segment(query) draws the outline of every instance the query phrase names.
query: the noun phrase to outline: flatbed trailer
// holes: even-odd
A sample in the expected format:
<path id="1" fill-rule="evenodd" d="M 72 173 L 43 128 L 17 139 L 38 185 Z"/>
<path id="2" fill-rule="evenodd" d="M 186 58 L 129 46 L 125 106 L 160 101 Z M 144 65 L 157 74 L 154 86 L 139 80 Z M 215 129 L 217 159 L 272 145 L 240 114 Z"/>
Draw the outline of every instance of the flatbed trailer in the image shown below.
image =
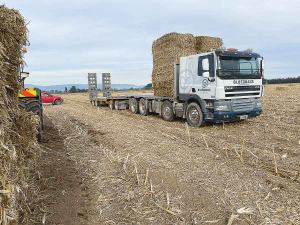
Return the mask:
<path id="1" fill-rule="evenodd" d="M 142 94 L 131 94 L 116 96 L 112 96 L 95 98 L 91 99 L 91 104 L 94 106 L 109 106 L 110 109 L 115 110 L 122 110 L 129 109 L 134 113 L 141 113 L 141 115 L 148 115 L 148 112 L 152 113 L 157 113 L 161 116 L 161 105 L 162 107 L 164 101 L 174 102 L 175 99 L 172 97 L 166 97 L 156 96 L 152 93 L 146 94 L 140 93 Z M 141 107 L 139 104 L 140 100 L 142 100 Z"/>

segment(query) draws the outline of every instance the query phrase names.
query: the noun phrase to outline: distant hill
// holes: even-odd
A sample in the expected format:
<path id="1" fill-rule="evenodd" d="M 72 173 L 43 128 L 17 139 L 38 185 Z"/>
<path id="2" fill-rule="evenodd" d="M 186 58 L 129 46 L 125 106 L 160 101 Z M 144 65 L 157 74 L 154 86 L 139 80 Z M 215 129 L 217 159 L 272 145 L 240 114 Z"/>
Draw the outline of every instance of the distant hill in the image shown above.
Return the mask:
<path id="1" fill-rule="evenodd" d="M 69 90 L 72 86 L 76 86 L 76 88 L 83 89 L 88 89 L 88 85 L 86 84 L 72 84 L 58 85 L 42 86 L 30 84 L 25 84 L 26 89 L 27 88 L 31 88 L 35 87 L 40 89 L 44 91 L 56 90 L 60 91 L 64 91 L 66 86 L 68 89 Z M 142 85 L 124 84 L 112 84 L 112 88 L 115 89 L 119 89 L 117 90 L 124 89 L 137 88 L 141 88 L 145 86 L 146 85 Z M 102 84 L 98 84 L 98 88 L 102 89 Z"/>

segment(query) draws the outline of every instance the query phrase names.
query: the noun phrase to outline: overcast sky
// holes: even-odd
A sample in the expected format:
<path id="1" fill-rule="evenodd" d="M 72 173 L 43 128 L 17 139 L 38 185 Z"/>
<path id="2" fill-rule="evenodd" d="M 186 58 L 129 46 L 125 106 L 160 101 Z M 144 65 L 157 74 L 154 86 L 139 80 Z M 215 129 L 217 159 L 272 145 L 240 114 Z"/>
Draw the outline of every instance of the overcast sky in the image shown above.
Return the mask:
<path id="1" fill-rule="evenodd" d="M 170 32 L 189 33 L 199 36 L 209 36 L 222 37 L 225 47 L 234 47 L 241 49 L 252 48 L 264 57 L 266 70 L 265 74 L 266 78 L 287 77 L 300 76 L 300 0 L 252 0 L 248 1 L 220 0 L 151 0 L 147 1 L 139 0 L 51 0 L 6 0 L 3 2 L 7 7 L 18 9 L 26 20 L 30 20 L 29 28 L 31 44 L 28 48 L 25 60 L 28 65 L 26 69 L 31 74 L 26 83 L 38 85 L 71 84 L 87 84 L 87 72 L 97 72 L 99 81 L 102 73 L 110 72 L 114 83 L 146 84 L 151 82 L 152 64 L 151 46 L 153 41 L 163 35 Z"/>

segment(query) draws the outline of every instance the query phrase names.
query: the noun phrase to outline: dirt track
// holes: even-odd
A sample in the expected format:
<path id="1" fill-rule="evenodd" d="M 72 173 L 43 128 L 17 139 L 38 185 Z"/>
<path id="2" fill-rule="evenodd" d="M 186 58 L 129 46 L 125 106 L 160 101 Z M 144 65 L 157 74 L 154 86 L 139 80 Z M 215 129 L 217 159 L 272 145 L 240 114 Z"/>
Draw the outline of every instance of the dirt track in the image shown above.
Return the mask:
<path id="1" fill-rule="evenodd" d="M 234 224 L 298 224 L 300 220 L 300 191 L 299 187 L 300 149 L 300 107 L 299 103 L 300 91 L 299 86 L 282 85 L 286 90 L 276 90 L 276 86 L 267 86 L 263 104 L 264 112 L 261 117 L 247 121 L 222 125 L 212 125 L 202 128 L 187 127 L 183 120 L 179 120 L 171 123 L 164 121 L 158 116 L 151 115 L 146 117 L 132 114 L 128 111 L 112 111 L 107 108 L 96 108 L 88 104 L 87 95 L 72 94 L 64 95 L 65 104 L 58 106 L 44 106 L 47 118 L 46 141 L 43 145 L 44 153 L 42 172 L 45 178 L 45 190 L 47 211 L 46 224 L 227 224 L 232 219 Z"/>

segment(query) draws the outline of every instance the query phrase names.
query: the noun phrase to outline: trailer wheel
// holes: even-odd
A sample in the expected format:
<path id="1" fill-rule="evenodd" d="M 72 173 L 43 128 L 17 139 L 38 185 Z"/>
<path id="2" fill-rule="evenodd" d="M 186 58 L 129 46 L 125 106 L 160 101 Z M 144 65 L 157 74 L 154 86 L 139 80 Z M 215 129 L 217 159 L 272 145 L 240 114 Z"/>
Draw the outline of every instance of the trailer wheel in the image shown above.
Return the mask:
<path id="1" fill-rule="evenodd" d="M 118 110 L 119 110 L 119 101 L 115 101 L 115 109 Z"/>
<path id="2" fill-rule="evenodd" d="M 20 110 L 23 110 L 27 112 L 31 112 L 35 114 L 36 117 L 38 117 L 37 124 L 36 123 L 37 135 L 37 141 L 41 143 L 43 139 L 43 133 L 42 131 L 44 126 L 43 123 L 43 112 L 41 103 L 39 99 L 35 98 L 19 98 L 19 105 L 18 105 Z"/>
<path id="3" fill-rule="evenodd" d="M 139 105 L 139 111 L 141 115 L 146 116 L 148 115 L 148 109 L 146 104 L 146 100 L 142 98 L 141 100 L 140 98 Z"/>
<path id="4" fill-rule="evenodd" d="M 137 114 L 139 113 L 139 100 L 135 98 L 132 98 L 130 104 L 130 108 L 132 113 Z"/>
<path id="5" fill-rule="evenodd" d="M 112 111 L 113 110 L 115 109 L 114 100 L 110 100 L 109 103 L 109 107 Z"/>
<path id="6" fill-rule="evenodd" d="M 163 119 L 167 121 L 173 121 L 175 116 L 174 113 L 173 107 L 171 102 L 167 100 L 165 100 L 162 105 L 162 109 L 160 110 L 162 110 L 161 114 Z"/>
<path id="7" fill-rule="evenodd" d="M 203 113 L 200 107 L 197 103 L 193 102 L 187 106 L 186 112 L 186 116 L 188 124 L 193 127 L 197 127 L 204 126 L 205 124 L 203 118 Z"/>

